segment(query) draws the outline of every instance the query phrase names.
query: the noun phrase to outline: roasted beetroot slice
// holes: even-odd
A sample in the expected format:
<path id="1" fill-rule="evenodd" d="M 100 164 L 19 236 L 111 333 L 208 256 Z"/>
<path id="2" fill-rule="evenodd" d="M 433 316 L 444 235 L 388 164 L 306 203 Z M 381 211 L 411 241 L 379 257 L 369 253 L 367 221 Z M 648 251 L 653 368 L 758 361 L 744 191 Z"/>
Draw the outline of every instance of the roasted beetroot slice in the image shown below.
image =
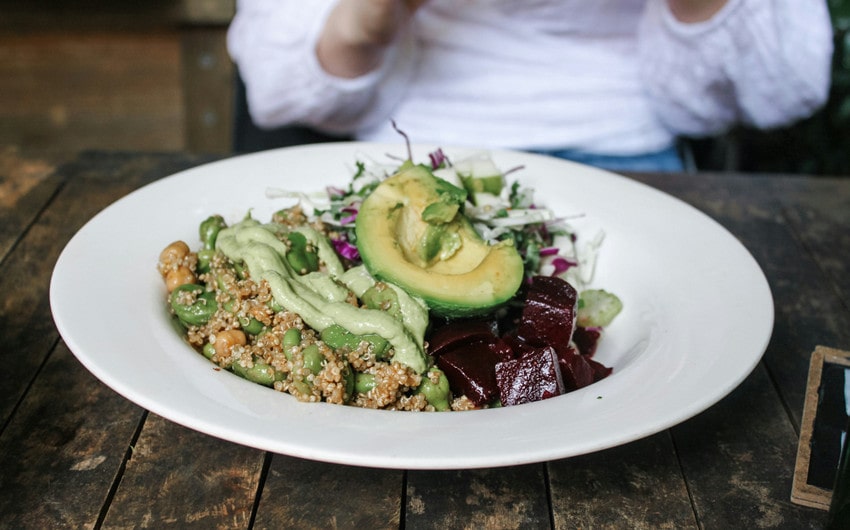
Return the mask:
<path id="1" fill-rule="evenodd" d="M 579 353 L 586 356 L 591 357 L 595 354 L 602 332 L 602 328 L 596 328 L 582 327 L 578 326 L 574 331 L 572 339 L 578 348 Z"/>
<path id="2" fill-rule="evenodd" d="M 428 353 L 433 356 L 437 356 L 446 351 L 474 342 L 478 342 L 496 339 L 492 323 L 482 320 L 456 320 L 436 327 L 430 334 L 428 340 Z"/>
<path id="3" fill-rule="evenodd" d="M 578 293 L 568 282 L 555 277 L 534 276 L 527 292 L 525 306 L 522 313 L 517 333 L 519 339 L 532 345 L 540 347 L 551 346 L 557 349 L 566 347 L 571 341 L 575 324 Z"/>
<path id="4" fill-rule="evenodd" d="M 594 382 L 596 382 L 607 377 L 612 373 L 613 369 L 602 364 L 592 359 L 587 359 L 593 371 L 593 378 Z"/>
<path id="5" fill-rule="evenodd" d="M 538 401 L 563 394 L 565 390 L 555 351 L 551 346 L 534 350 L 519 358 L 498 363 L 495 368 L 495 374 L 499 389 L 499 395 L 503 406 L 516 405 Z"/>
<path id="6" fill-rule="evenodd" d="M 488 343 L 488 346 L 498 362 L 509 360 L 517 356 L 513 347 L 508 341 L 498 337 L 494 337 L 491 342 Z"/>
<path id="7" fill-rule="evenodd" d="M 572 354 L 560 354 L 558 360 L 560 366 L 564 384 L 567 392 L 585 387 L 595 382 L 595 371 L 591 364 L 596 362 L 580 354 L 574 349 L 572 349 Z"/>
<path id="8" fill-rule="evenodd" d="M 459 347 L 444 351 L 436 359 L 436 364 L 445 374 L 452 389 L 466 396 L 475 406 L 483 406 L 493 401 L 499 394 L 495 373 L 495 367 L 500 358 L 491 350 L 489 342 L 480 341 L 464 344 Z"/>

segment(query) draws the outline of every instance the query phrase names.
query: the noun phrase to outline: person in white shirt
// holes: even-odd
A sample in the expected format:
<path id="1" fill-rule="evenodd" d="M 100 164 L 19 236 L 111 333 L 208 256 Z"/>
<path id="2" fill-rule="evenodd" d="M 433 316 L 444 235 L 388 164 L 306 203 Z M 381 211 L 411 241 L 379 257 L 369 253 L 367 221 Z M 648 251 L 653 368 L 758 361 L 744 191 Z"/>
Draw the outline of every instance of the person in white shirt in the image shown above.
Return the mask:
<path id="1" fill-rule="evenodd" d="M 366 141 L 400 142 L 394 123 L 415 143 L 529 150 L 548 153 L 612 169 L 677 170 L 682 166 L 675 148 L 677 137 L 718 135 L 737 123 L 771 129 L 811 115 L 825 103 L 829 92 L 832 51 L 832 30 L 826 0 L 238 0 L 236 15 L 228 31 L 228 49 L 244 81 L 251 118 L 263 128 L 297 124 Z"/>

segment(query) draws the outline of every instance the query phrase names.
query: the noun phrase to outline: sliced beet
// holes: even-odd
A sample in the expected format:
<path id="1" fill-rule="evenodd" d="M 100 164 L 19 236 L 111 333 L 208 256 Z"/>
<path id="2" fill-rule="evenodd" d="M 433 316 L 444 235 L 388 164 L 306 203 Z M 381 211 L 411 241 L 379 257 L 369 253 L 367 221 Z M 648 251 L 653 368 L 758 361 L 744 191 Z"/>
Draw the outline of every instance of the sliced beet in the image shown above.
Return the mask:
<path id="1" fill-rule="evenodd" d="M 591 362 L 595 362 L 580 354 L 572 347 L 572 353 L 559 354 L 558 360 L 561 370 L 565 387 L 567 392 L 581 388 L 593 383 L 595 380 L 595 372 Z"/>
<path id="2" fill-rule="evenodd" d="M 562 394 L 565 390 L 555 350 L 549 346 L 530 351 L 522 357 L 498 363 L 495 368 L 495 374 L 499 389 L 499 395 L 503 406 L 509 406 L 543 400 Z"/>
<path id="3" fill-rule="evenodd" d="M 591 357 L 595 354 L 599 342 L 602 334 L 602 328 L 578 327 L 574 330 L 573 337 L 573 341 L 576 345 L 580 354 Z"/>
<path id="4" fill-rule="evenodd" d="M 436 359 L 436 364 L 445 374 L 452 389 L 457 393 L 464 395 L 476 406 L 483 406 L 495 400 L 499 394 L 495 372 L 495 366 L 501 359 L 500 355 L 491 348 L 492 341 L 479 341 L 464 344 L 442 352 Z"/>
<path id="5" fill-rule="evenodd" d="M 569 283 L 556 277 L 540 276 L 534 276 L 528 288 L 525 304 L 517 331 L 518 339 L 537 347 L 550 346 L 559 349 L 567 347 L 571 340 L 575 324 L 578 293 Z"/>
<path id="6" fill-rule="evenodd" d="M 444 352 L 472 342 L 488 341 L 496 337 L 493 323 L 483 320 L 454 320 L 434 328 L 431 332 L 428 339 L 428 353 L 433 356 L 438 356 Z"/>
<path id="7" fill-rule="evenodd" d="M 596 382 L 607 377 L 612 373 L 613 369 L 602 364 L 592 359 L 587 359 L 590 365 L 593 370 L 593 376 L 594 382 Z"/>

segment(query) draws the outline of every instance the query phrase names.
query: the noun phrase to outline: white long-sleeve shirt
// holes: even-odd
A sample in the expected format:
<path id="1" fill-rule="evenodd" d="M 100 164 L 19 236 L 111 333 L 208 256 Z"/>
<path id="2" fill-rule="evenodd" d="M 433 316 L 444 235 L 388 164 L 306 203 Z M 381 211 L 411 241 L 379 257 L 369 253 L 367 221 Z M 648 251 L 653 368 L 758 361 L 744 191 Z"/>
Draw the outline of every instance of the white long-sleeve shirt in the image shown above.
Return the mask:
<path id="1" fill-rule="evenodd" d="M 241 0 L 228 34 L 228 48 L 246 84 L 249 107 L 255 123 L 264 127 L 299 123 L 365 140 L 398 142 L 391 120 L 415 142 L 525 149 L 573 149 L 603 154 L 640 154 L 668 147 L 676 136 L 715 134 L 738 122 L 769 129 L 809 115 L 825 102 L 829 90 L 833 35 L 825 0 L 732 0 L 708 22 L 685 25 L 674 18 L 664 0 L 430 0 L 416 14 L 407 30 L 395 41 L 378 69 L 356 79 L 337 78 L 324 71 L 316 58 L 315 45 L 334 0 Z"/>

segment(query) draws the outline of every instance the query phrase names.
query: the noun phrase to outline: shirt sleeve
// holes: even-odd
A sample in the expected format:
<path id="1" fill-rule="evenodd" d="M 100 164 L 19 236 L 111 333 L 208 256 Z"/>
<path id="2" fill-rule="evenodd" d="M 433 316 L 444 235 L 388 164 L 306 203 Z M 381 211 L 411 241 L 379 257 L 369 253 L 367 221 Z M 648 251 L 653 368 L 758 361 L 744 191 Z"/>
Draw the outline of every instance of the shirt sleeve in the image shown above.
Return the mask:
<path id="1" fill-rule="evenodd" d="M 315 52 L 318 37 L 335 2 L 331 0 L 238 0 L 236 13 L 228 31 L 228 50 L 245 84 L 249 111 L 255 124 L 267 128 L 297 123 L 312 126 L 331 133 L 350 133 L 386 118 L 395 103 L 393 97 L 402 94 L 400 90 L 378 90 L 378 86 L 403 85 L 407 77 L 411 75 L 413 62 L 409 56 L 416 51 L 406 34 L 388 50 L 380 67 L 358 78 L 346 79 L 332 76 L 322 69 Z"/>
<path id="2" fill-rule="evenodd" d="M 810 115 L 825 103 L 829 92 L 833 44 L 830 17 L 824 0 L 730 0 L 711 20 L 693 24 L 680 23 L 671 13 L 666 0 L 649 0 L 640 25 L 638 50 L 640 74 L 654 108 L 661 120 L 675 133 L 696 136 L 719 133 L 738 122 L 764 129 L 781 126 Z"/>

